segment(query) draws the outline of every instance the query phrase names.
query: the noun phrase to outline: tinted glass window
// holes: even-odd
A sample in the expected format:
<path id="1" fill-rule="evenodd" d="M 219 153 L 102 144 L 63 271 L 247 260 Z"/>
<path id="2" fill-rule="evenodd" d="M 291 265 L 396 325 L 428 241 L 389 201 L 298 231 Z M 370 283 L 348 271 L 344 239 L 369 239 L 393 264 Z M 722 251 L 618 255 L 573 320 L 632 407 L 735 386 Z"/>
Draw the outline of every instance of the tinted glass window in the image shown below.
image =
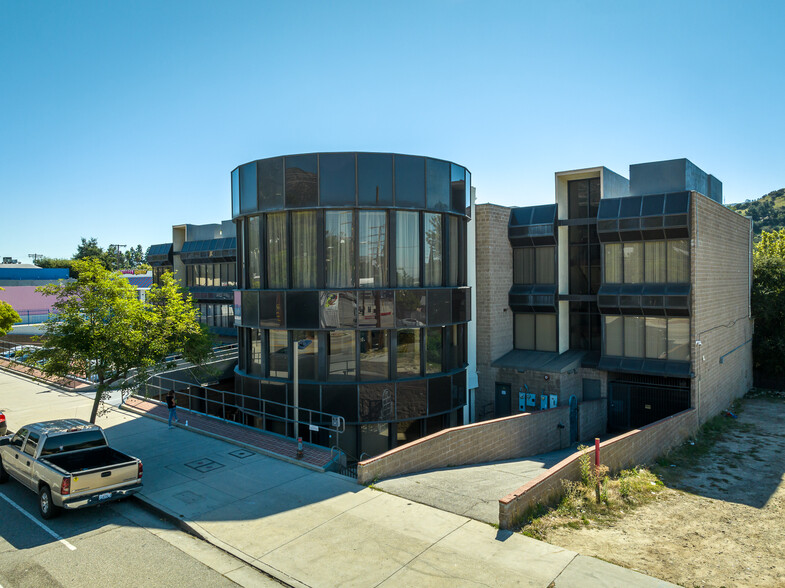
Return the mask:
<path id="1" fill-rule="evenodd" d="M 413 212 L 397 211 L 396 216 L 396 263 L 397 285 L 401 287 L 420 286 L 420 232 L 419 213 Z"/>
<path id="2" fill-rule="evenodd" d="M 398 377 L 416 376 L 421 374 L 420 343 L 420 329 L 405 329 L 397 331 L 397 373 Z"/>
<path id="3" fill-rule="evenodd" d="M 428 414 L 441 413 L 450 410 L 451 400 L 451 377 L 441 377 L 432 379 L 428 381 Z"/>
<path id="4" fill-rule="evenodd" d="M 317 276 L 317 232 L 316 211 L 298 211 L 291 214 L 292 229 L 292 284 L 294 288 L 316 288 Z"/>
<path id="5" fill-rule="evenodd" d="M 605 354 L 612 356 L 624 356 L 623 328 L 623 316 L 605 316 Z"/>
<path id="6" fill-rule="evenodd" d="M 369 290 L 364 290 L 359 292 L 359 298 L 358 302 L 359 312 L 359 326 L 362 328 L 391 328 L 395 326 L 394 321 L 394 299 L 392 291 Z"/>
<path id="7" fill-rule="evenodd" d="M 285 194 L 287 207 L 308 207 L 317 205 L 317 158 L 316 154 L 295 156 L 285 158 Z"/>
<path id="8" fill-rule="evenodd" d="M 360 375 L 362 380 L 382 380 L 389 379 L 389 331 L 383 330 L 377 330 L 373 331 L 359 331 L 360 359 Z"/>
<path id="9" fill-rule="evenodd" d="M 433 325 L 441 325 L 450 324 L 452 317 L 452 290 L 444 289 L 428 290 L 428 324 Z"/>
<path id="10" fill-rule="evenodd" d="M 285 325 L 284 316 L 285 318 L 284 292 L 271 292 L 261 291 L 259 294 L 260 298 L 259 311 L 259 325 L 267 327 L 281 327 Z"/>
<path id="11" fill-rule="evenodd" d="M 431 159 L 426 159 L 427 178 L 426 191 L 426 205 L 428 209 L 446 211 L 450 208 L 450 165 L 448 162 Z"/>
<path id="12" fill-rule="evenodd" d="M 288 377 L 288 332 L 284 330 L 269 330 L 269 371 L 271 377 L 279 377 L 284 378 Z"/>
<path id="13" fill-rule="evenodd" d="M 673 283 L 685 283 L 690 281 L 690 263 L 689 240 L 672 240 L 667 242 L 667 281 Z"/>
<path id="14" fill-rule="evenodd" d="M 457 213 L 465 214 L 466 202 L 466 173 L 464 168 L 453 163 L 451 166 L 450 189 L 450 210 Z"/>
<path id="15" fill-rule="evenodd" d="M 396 322 L 398 327 L 417 327 L 424 326 L 426 322 L 425 310 L 426 310 L 425 290 L 398 290 L 395 295 L 396 301 Z"/>
<path id="16" fill-rule="evenodd" d="M 263 337 L 267 332 L 259 329 L 243 329 L 248 332 L 249 340 L 248 348 L 250 352 L 248 355 L 249 359 L 249 363 L 247 368 L 249 372 L 255 375 L 265 375 L 264 368 L 264 353 L 263 349 L 264 345 Z"/>
<path id="17" fill-rule="evenodd" d="M 356 379 L 355 331 L 333 331 L 328 334 L 328 348 L 327 353 L 328 369 L 327 380 L 352 380 Z"/>
<path id="18" fill-rule="evenodd" d="M 424 158 L 411 156 L 395 155 L 395 206 L 423 208 L 425 204 L 425 162 Z"/>
<path id="19" fill-rule="evenodd" d="M 284 204 L 283 189 L 284 178 L 283 165 L 283 158 L 272 158 L 258 162 L 258 178 L 260 202 L 260 208 L 264 210 L 282 209 Z"/>
<path id="20" fill-rule="evenodd" d="M 257 186 L 256 163 L 255 162 L 244 165 L 240 169 L 240 209 L 241 213 L 251 212 L 257 210 Z"/>
<path id="21" fill-rule="evenodd" d="M 390 421 L 395 419 L 395 401 L 394 386 L 387 384 L 364 384 L 359 386 L 360 410 L 360 421 Z M 362 450 L 368 452 L 365 442 Z M 381 451 L 386 451 L 387 447 L 385 443 Z M 378 428 L 376 433 L 379 434 Z M 386 430 L 386 424 L 384 430 Z"/>
<path id="22" fill-rule="evenodd" d="M 354 216 L 353 211 L 334 211 L 328 210 L 325 214 L 325 251 L 326 283 L 327 287 L 336 288 L 346 288 L 354 286 Z"/>
<path id="23" fill-rule="evenodd" d="M 231 181 L 232 203 L 232 216 L 234 217 L 240 215 L 240 197 L 239 174 L 239 168 L 236 169 L 231 172 Z"/>
<path id="24" fill-rule="evenodd" d="M 392 155 L 386 154 L 361 154 L 357 154 L 358 199 L 359 205 L 391 205 L 393 201 L 392 195 L 393 191 L 392 186 L 393 169 L 392 162 Z"/>
<path id="25" fill-rule="evenodd" d="M 438 373 L 443 371 L 443 327 L 426 328 L 426 374 Z"/>
<path id="26" fill-rule="evenodd" d="M 464 366 L 466 362 L 466 324 L 450 325 L 444 329 L 445 345 L 445 370 L 447 371 L 460 368 Z"/>
<path id="27" fill-rule="evenodd" d="M 357 321 L 356 317 L 357 309 L 356 292 L 323 292 L 320 292 L 320 320 L 321 328 L 328 329 L 352 329 L 356 328 Z"/>
<path id="28" fill-rule="evenodd" d="M 48 437 L 41 452 L 41 456 L 46 456 L 69 451 L 73 451 L 105 446 L 106 442 L 100 430 L 88 430 Z"/>
<path id="29" fill-rule="evenodd" d="M 397 408 L 396 417 L 399 419 L 410 419 L 425 416 L 427 408 L 426 391 L 426 381 L 422 380 L 417 381 L 403 382 L 397 383 L 396 410 Z M 401 425 L 407 423 L 398 423 Z"/>
<path id="30" fill-rule="evenodd" d="M 294 348 L 297 347 L 298 378 L 303 379 L 314 380 L 318 380 L 318 340 L 315 331 L 292 331 L 293 358 L 295 353 Z M 298 346 L 298 342 L 303 344 Z"/>
<path id="31" fill-rule="evenodd" d="M 319 328 L 319 291 L 288 291 L 286 295 L 287 322 L 286 324 L 288 328 L 295 328 L 314 329 Z"/>
<path id="32" fill-rule="evenodd" d="M 690 359 L 689 319 L 685 318 L 667 318 L 668 328 L 668 343 L 668 359 L 687 361 Z"/>
<path id="33" fill-rule="evenodd" d="M 268 287 L 273 288 L 284 288 L 288 287 L 288 268 L 287 245 L 287 217 L 285 211 L 281 213 L 267 214 L 267 255 L 268 277 Z"/>
<path id="34" fill-rule="evenodd" d="M 29 435 L 24 447 L 24 453 L 33 456 L 35 453 L 40 437 L 37 433 L 31 432 Z"/>
<path id="35" fill-rule="evenodd" d="M 258 289 L 262 287 L 261 245 L 260 236 L 260 216 L 248 217 L 246 225 L 248 232 L 246 240 L 248 245 L 247 262 L 247 267 L 249 272 L 248 279 L 248 287 L 254 289 Z"/>
<path id="36" fill-rule="evenodd" d="M 439 214 L 425 213 L 424 217 L 425 229 L 424 254 L 424 269 L 425 273 L 424 285 L 429 286 L 441 286 L 443 281 L 443 249 L 444 245 L 443 222 L 443 216 Z"/>
<path id="37" fill-rule="evenodd" d="M 339 205 L 355 205 L 355 157 L 353 153 L 335 153 L 319 155 L 319 166 L 320 170 L 319 183 L 320 202 L 322 206 Z"/>
<path id="38" fill-rule="evenodd" d="M 242 306 L 243 310 L 242 319 L 244 325 L 254 327 L 258 326 L 259 316 L 258 317 L 259 298 L 258 300 L 259 292 L 257 291 L 242 291 Z"/>
<path id="39" fill-rule="evenodd" d="M 388 285 L 387 227 L 387 213 L 382 211 L 359 211 L 359 220 L 358 252 L 359 258 L 359 287 L 379 287 Z"/>
<path id="40" fill-rule="evenodd" d="M 349 422 L 356 422 L 358 418 L 358 392 L 357 385 L 324 385 L 322 388 L 322 410 L 325 412 L 342 416 Z M 347 434 L 340 437 L 350 436 L 347 429 Z"/>
<path id="41" fill-rule="evenodd" d="M 447 286 L 458 286 L 460 278 L 460 267 L 462 255 L 460 244 L 460 221 L 459 217 L 452 215 L 448 215 L 448 244 L 447 251 L 448 267 Z"/>

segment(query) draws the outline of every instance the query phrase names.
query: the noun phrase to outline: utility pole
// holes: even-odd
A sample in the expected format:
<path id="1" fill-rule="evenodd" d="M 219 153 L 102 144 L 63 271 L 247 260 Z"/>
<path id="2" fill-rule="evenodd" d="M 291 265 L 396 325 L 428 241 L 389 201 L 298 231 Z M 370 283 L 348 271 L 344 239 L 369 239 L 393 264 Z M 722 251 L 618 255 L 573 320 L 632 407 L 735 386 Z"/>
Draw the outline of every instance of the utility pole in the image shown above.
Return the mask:
<path id="1" fill-rule="evenodd" d="M 32 253 L 34 254 L 28 254 L 28 257 L 32 259 L 34 264 L 39 259 L 45 258 L 43 254 Z"/>

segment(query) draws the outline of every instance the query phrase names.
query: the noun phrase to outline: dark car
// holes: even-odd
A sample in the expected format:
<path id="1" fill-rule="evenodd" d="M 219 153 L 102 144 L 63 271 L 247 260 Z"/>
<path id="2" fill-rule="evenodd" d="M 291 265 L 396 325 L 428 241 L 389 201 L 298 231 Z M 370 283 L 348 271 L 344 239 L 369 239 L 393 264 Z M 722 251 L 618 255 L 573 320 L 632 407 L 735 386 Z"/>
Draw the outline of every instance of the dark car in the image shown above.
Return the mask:
<path id="1" fill-rule="evenodd" d="M 5 416 L 1 410 L 0 412 L 0 436 L 5 435 L 6 435 L 7 431 L 7 425 Z"/>

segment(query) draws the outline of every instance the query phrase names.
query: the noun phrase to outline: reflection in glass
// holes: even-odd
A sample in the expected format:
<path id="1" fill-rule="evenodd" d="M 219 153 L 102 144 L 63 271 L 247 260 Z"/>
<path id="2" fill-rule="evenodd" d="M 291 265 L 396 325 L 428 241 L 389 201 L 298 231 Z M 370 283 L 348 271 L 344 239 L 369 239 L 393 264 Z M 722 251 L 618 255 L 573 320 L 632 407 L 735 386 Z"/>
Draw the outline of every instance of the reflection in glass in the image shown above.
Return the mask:
<path id="1" fill-rule="evenodd" d="M 673 283 L 686 283 L 690 281 L 690 274 L 689 241 L 685 239 L 671 240 L 667 242 L 667 281 Z"/>
<path id="2" fill-rule="evenodd" d="M 397 283 L 398 287 L 415 287 L 420 285 L 420 238 L 419 213 L 415 212 L 397 211 L 396 216 L 396 263 Z"/>
<path id="3" fill-rule="evenodd" d="M 425 310 L 426 308 L 425 290 L 398 290 L 396 293 L 396 322 L 399 327 L 415 327 L 424 326 L 426 322 Z"/>
<path id="4" fill-rule="evenodd" d="M 426 208 L 433 210 L 448 211 L 450 203 L 450 165 L 448 162 L 431 159 L 427 159 L 426 167 L 427 171 L 426 200 Z"/>
<path id="5" fill-rule="evenodd" d="M 248 244 L 248 263 L 247 267 L 249 272 L 248 279 L 249 288 L 253 289 L 257 289 L 261 288 L 261 255 L 260 232 L 260 217 L 256 216 L 247 218 L 247 224 L 248 234 L 246 240 Z"/>
<path id="6" fill-rule="evenodd" d="M 463 324 L 447 326 L 444 331 L 445 335 L 445 349 L 446 353 L 445 366 L 445 371 L 449 371 L 463 367 L 466 362 L 466 325 Z"/>
<path id="7" fill-rule="evenodd" d="M 240 198 L 239 175 L 239 168 L 237 168 L 231 172 L 232 200 L 232 216 L 234 217 L 240 214 Z"/>
<path id="8" fill-rule="evenodd" d="M 689 333 L 690 327 L 688 318 L 667 318 L 668 330 L 668 359 L 673 360 L 690 361 L 690 342 Z"/>
<path id="9" fill-rule="evenodd" d="M 426 415 L 427 408 L 426 391 L 426 380 L 414 380 L 416 381 L 400 382 L 397 384 L 396 413 L 396 418 L 401 419 L 418 418 Z M 419 431 L 419 421 L 409 421 L 416 423 Z M 399 423 L 399 426 L 405 423 Z"/>
<path id="10" fill-rule="evenodd" d="M 354 380 L 356 376 L 355 331 L 333 331 L 328 333 L 328 347 L 327 351 L 328 369 L 327 380 Z"/>
<path id="11" fill-rule="evenodd" d="M 358 241 L 359 255 L 359 287 L 379 287 L 388 285 L 387 234 L 386 212 L 380 211 L 359 211 L 359 237 Z"/>
<path id="12" fill-rule="evenodd" d="M 624 283 L 642 283 L 644 278 L 643 255 L 644 249 L 643 242 L 628 242 L 623 244 Z"/>
<path id="13" fill-rule="evenodd" d="M 359 324 L 360 328 L 390 328 L 394 327 L 394 300 L 392 291 L 368 290 L 359 291 Z"/>
<path id="14" fill-rule="evenodd" d="M 466 173 L 464 168 L 458 165 L 452 164 L 451 169 L 450 187 L 451 197 L 450 210 L 457 213 L 465 214 L 466 202 Z"/>
<path id="15" fill-rule="evenodd" d="M 250 361 L 248 370 L 251 374 L 263 376 L 264 374 L 264 366 L 262 357 L 263 351 L 263 338 L 265 331 L 258 329 L 248 329 L 250 337 Z"/>
<path id="16" fill-rule="evenodd" d="M 269 373 L 271 377 L 277 377 L 284 378 L 288 377 L 288 332 L 284 330 L 269 330 Z"/>
<path id="17" fill-rule="evenodd" d="M 318 192 L 317 179 L 317 158 L 315 154 L 285 157 L 286 168 L 285 175 L 285 194 L 287 207 L 304 207 L 317 206 L 317 196 Z"/>
<path id="18" fill-rule="evenodd" d="M 462 255 L 460 248 L 459 230 L 460 222 L 458 217 L 452 215 L 448 215 L 449 223 L 449 242 L 447 256 L 449 261 L 447 283 L 448 286 L 458 286 L 460 277 L 460 262 Z"/>
<path id="19" fill-rule="evenodd" d="M 425 229 L 424 257 L 425 261 L 425 279 L 424 281 L 426 286 L 442 286 L 443 235 L 442 220 L 443 218 L 441 214 L 424 213 Z"/>
<path id="20" fill-rule="evenodd" d="M 267 214 L 267 249 L 268 283 L 268 288 L 285 288 L 288 286 L 287 263 L 287 237 L 286 212 Z"/>
<path id="21" fill-rule="evenodd" d="M 646 333 L 645 337 L 646 357 L 656 359 L 667 359 L 667 340 L 666 329 L 667 323 L 665 318 L 653 317 L 645 317 L 645 327 Z"/>
<path id="22" fill-rule="evenodd" d="M 321 328 L 330 329 L 355 329 L 357 324 L 356 317 L 356 307 L 357 305 L 355 292 L 335 292 L 323 291 L 319 293 L 320 295 L 320 322 Z"/>
<path id="23" fill-rule="evenodd" d="M 644 244 L 644 281 L 648 283 L 662 283 L 666 282 L 666 241 L 646 241 Z"/>
<path id="24" fill-rule="evenodd" d="M 420 345 L 420 329 L 405 329 L 397 331 L 397 373 L 398 377 L 417 376 L 421 374 Z"/>
<path id="25" fill-rule="evenodd" d="M 354 286 L 354 264 L 353 211 L 349 210 L 334 211 L 328 210 L 325 214 L 325 258 L 327 287 L 334 288 L 347 288 Z"/>
<path id="26" fill-rule="evenodd" d="M 394 385 L 390 383 L 383 384 L 362 384 L 359 388 L 359 409 L 361 421 L 390 421 L 395 419 L 395 400 Z M 385 424 L 381 430 L 386 431 L 387 427 Z M 367 449 L 363 445 L 363 450 L 367 452 Z M 373 430 L 378 430 L 375 426 Z"/>
<path id="27" fill-rule="evenodd" d="M 321 206 L 340 205 L 355 205 L 355 157 L 353 153 L 328 153 L 319 155 L 319 197 Z"/>
<path id="28" fill-rule="evenodd" d="M 443 371 L 442 359 L 443 353 L 443 328 L 439 327 L 426 329 L 426 374 L 438 373 Z"/>
<path id="29" fill-rule="evenodd" d="M 259 292 L 260 297 L 259 310 L 259 325 L 266 327 L 282 327 L 285 323 L 284 317 L 285 303 L 284 292 L 278 291 L 263 291 Z"/>
<path id="30" fill-rule="evenodd" d="M 623 324 L 623 316 L 613 316 L 605 315 L 605 355 L 614 356 L 624 356 Z"/>
<path id="31" fill-rule="evenodd" d="M 317 244 L 316 211 L 297 211 L 292 213 L 292 263 L 293 267 L 292 276 L 293 288 L 311 288 L 316 287 L 316 266 Z"/>
<path id="32" fill-rule="evenodd" d="M 362 453 L 372 457 L 384 453 L 390 449 L 390 424 L 386 422 L 380 423 L 368 423 L 360 425 L 361 447 Z M 363 386 L 360 387 L 361 403 L 361 410 L 362 412 L 363 392 Z M 372 419 L 364 419 L 361 412 L 360 420 L 370 420 Z"/>
<path id="33" fill-rule="evenodd" d="M 240 167 L 240 213 L 247 213 L 257 210 L 257 186 L 256 163 L 253 162 Z"/>
<path id="34" fill-rule="evenodd" d="M 401 155 L 395 155 L 395 205 L 401 207 L 410 207 L 423 208 L 425 204 L 425 160 L 421 157 Z"/>
<path id="35" fill-rule="evenodd" d="M 263 210 L 269 210 L 280 209 L 284 207 L 283 186 L 283 158 L 278 157 L 259 161 L 258 164 L 260 207 Z"/>
<path id="36" fill-rule="evenodd" d="M 375 331 L 359 331 L 360 349 L 360 374 L 362 380 L 382 380 L 389 379 L 389 331 L 383 330 Z"/>
<path id="37" fill-rule="evenodd" d="M 357 153 L 358 201 L 359 205 L 392 205 L 392 155 L 385 154 Z"/>
<path id="38" fill-rule="evenodd" d="M 318 340 L 315 331 L 308 331 L 292 330 L 293 352 L 293 356 L 295 355 L 294 346 L 297 346 L 299 341 L 307 341 L 309 342 L 304 349 L 297 349 L 296 354 L 298 361 L 298 378 L 308 380 L 318 380 Z"/>

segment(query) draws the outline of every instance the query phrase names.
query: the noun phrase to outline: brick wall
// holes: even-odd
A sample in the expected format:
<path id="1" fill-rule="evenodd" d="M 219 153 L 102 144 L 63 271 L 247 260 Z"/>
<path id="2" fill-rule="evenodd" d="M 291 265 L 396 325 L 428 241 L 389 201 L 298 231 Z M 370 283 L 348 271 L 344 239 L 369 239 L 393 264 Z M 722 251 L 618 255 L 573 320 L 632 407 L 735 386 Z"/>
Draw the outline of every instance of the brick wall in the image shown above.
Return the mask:
<path id="1" fill-rule="evenodd" d="M 693 193 L 691 223 L 692 245 L 691 268 L 693 277 L 692 348 L 692 364 L 695 375 L 692 386 L 692 406 L 697 408 L 699 422 L 704 422 L 725 408 L 735 399 L 747 392 L 752 387 L 752 322 L 749 317 L 750 220 L 701 195 Z"/>
<path id="2" fill-rule="evenodd" d="M 601 463 L 609 467 L 613 473 L 640 464 L 648 463 L 677 445 L 694 432 L 698 426 L 696 409 L 689 409 L 636 430 L 631 431 L 601 443 L 600 448 Z M 553 504 L 559 500 L 563 491 L 562 480 L 580 480 L 579 459 L 582 454 L 591 453 L 593 458 L 594 448 L 592 447 L 569 457 L 499 501 L 499 526 L 504 529 L 511 529 L 529 512 L 538 504 Z"/>
<path id="3" fill-rule="evenodd" d="M 475 207 L 476 237 L 476 281 L 477 368 L 479 384 L 476 394 L 477 417 L 481 418 L 485 407 L 493 404 L 495 396 L 495 374 L 490 371 L 490 363 L 513 349 L 513 315 L 508 306 L 508 296 L 512 283 L 512 250 L 508 238 L 508 229 L 510 208 L 491 204 L 480 204 Z"/>
<path id="4" fill-rule="evenodd" d="M 365 484 L 380 479 L 437 468 L 475 464 L 529 456 L 561 449 L 569 445 L 569 438 L 564 429 L 558 429 L 558 423 L 568 424 L 568 406 L 532 413 L 524 413 L 503 418 L 446 429 L 394 449 L 378 456 L 358 463 L 358 483 Z"/>

